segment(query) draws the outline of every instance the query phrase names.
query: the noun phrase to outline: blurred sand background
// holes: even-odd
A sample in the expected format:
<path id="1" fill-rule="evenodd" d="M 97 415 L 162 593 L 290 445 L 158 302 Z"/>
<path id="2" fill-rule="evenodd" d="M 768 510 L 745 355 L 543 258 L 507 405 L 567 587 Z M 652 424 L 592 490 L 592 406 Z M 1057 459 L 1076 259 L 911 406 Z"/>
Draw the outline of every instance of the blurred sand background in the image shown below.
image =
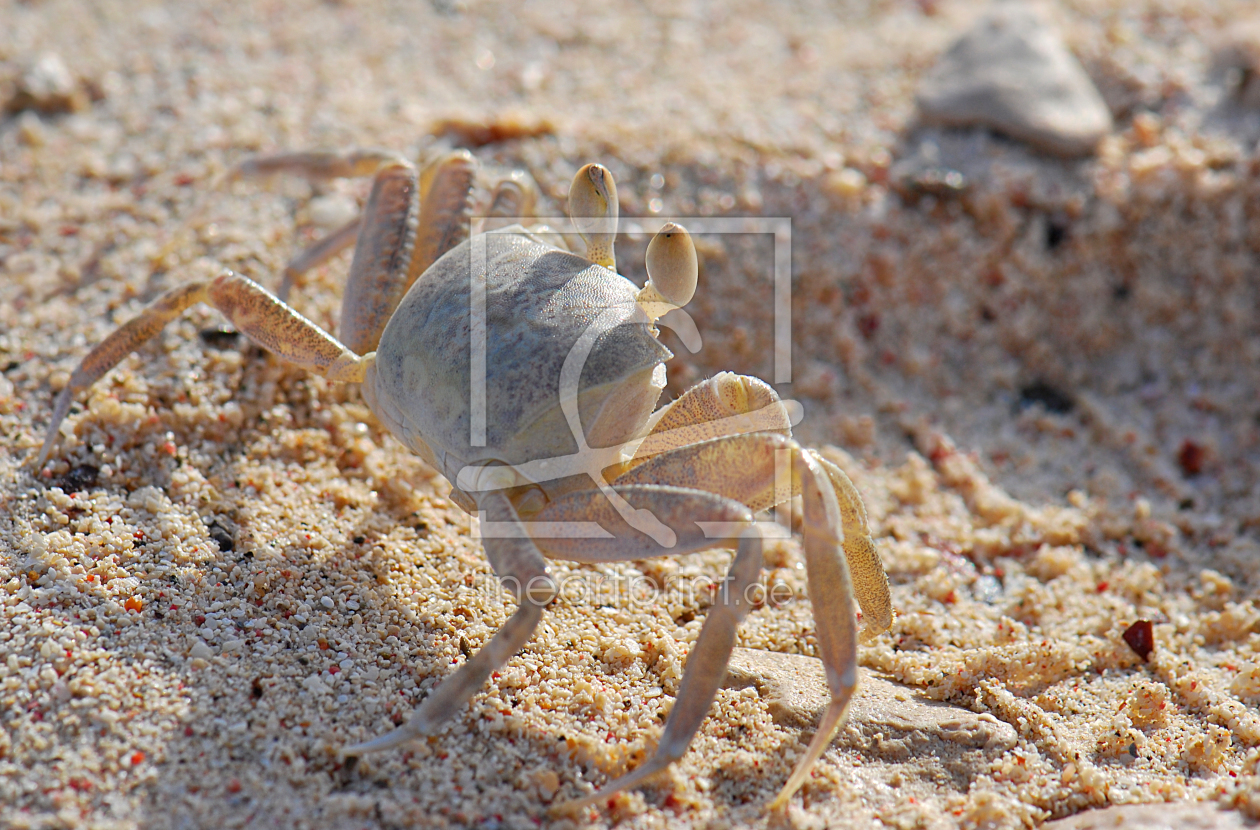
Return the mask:
<path id="1" fill-rule="evenodd" d="M 460 2 L 0 3 L 0 279 L 0 825 L 15 827 L 531 827 L 549 823 L 548 806 L 586 793 L 641 760 L 653 745 L 709 599 L 697 586 L 723 575 L 729 553 L 604 568 L 556 567 L 581 590 L 554 604 L 537 636 L 445 732 L 413 750 L 340 764 L 335 748 L 387 730 L 507 618 L 468 517 L 444 498 L 450 487 L 386 435 L 356 397 L 214 332 L 221 318 L 199 307 L 103 380 L 72 414 L 58 458 L 41 474 L 30 468 L 55 396 L 87 349 L 165 289 L 225 265 L 274 287 L 288 257 L 353 213 L 366 182 L 245 182 L 213 197 L 192 239 L 153 262 L 216 175 L 251 152 L 367 145 L 420 155 L 467 145 L 488 165 L 523 168 L 557 201 L 580 164 L 599 159 L 616 174 L 624 216 L 792 217 L 793 381 L 780 390 L 806 405 L 800 438 L 828 449 L 864 492 L 900 616 L 861 657 L 870 682 L 852 717 L 786 816 L 763 812 L 810 736 L 816 686 L 812 616 L 794 543 L 769 551 L 765 578 L 790 594 L 753 611 L 741 632 L 738 665 L 685 758 L 657 782 L 555 826 L 1021 827 L 1135 802 L 1208 802 L 1158 815 L 1174 826 L 1231 826 L 1260 811 L 1260 614 L 1255 605 L 1260 548 L 1259 113 L 1246 107 L 1247 61 L 1220 68 L 1218 43 L 1255 14 L 1252 2 L 1078 0 L 1050 5 L 1049 15 L 1103 94 L 1117 125 L 1092 159 L 1057 161 L 983 132 L 917 129 L 913 94 L 925 71 L 985 6 L 961 0 L 609 4 Z M 771 240 L 755 235 L 701 237 L 702 286 L 691 308 L 705 342 L 694 356 L 672 339 L 671 393 L 720 369 L 772 376 Z M 294 304 L 334 329 L 346 256 L 313 274 Z M 629 226 L 617 249 L 626 274 L 639 280 L 646 237 Z M 1145 663 L 1121 637 L 1140 618 L 1153 622 L 1155 648 Z M 64 80 L 61 98 L 27 90 L 39 70 Z"/>

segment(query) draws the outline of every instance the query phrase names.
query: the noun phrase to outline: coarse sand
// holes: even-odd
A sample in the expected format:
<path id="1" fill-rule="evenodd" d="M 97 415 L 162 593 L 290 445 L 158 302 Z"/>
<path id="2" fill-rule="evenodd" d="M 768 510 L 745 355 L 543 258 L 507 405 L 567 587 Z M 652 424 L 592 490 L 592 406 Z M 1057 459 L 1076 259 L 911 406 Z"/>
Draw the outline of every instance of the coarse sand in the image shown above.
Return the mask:
<path id="1" fill-rule="evenodd" d="M 1057 161 L 981 132 L 918 128 L 913 104 L 917 81 L 984 5 L 961 0 L 771 3 L 382 2 L 152 3 L 0 0 L 0 222 L 0 827 L 534 827 L 539 826 L 1016 827 L 1136 802 L 1211 801 L 1177 827 L 1260 814 L 1260 609 L 1260 183 L 1260 115 L 1238 94 L 1253 70 L 1214 60 L 1215 43 L 1257 14 L 1245 0 L 1070 0 L 1047 9 L 1107 101 L 1117 125 L 1092 159 Z M 94 386 L 68 418 L 61 447 L 43 470 L 33 468 L 55 395 L 88 349 L 165 289 L 227 266 L 273 287 L 296 251 L 353 216 L 367 182 L 247 181 L 211 192 L 216 176 L 252 152 L 364 145 L 422 156 L 466 145 L 491 169 L 526 169 L 556 211 L 578 166 L 599 159 L 616 174 L 626 223 L 617 250 L 627 276 L 641 280 L 647 238 L 635 217 L 790 217 L 791 235 L 700 234 L 701 287 L 690 308 L 705 346 L 693 355 L 671 334 L 670 395 L 721 369 L 775 379 L 775 325 L 791 330 L 791 381 L 778 388 L 805 406 L 798 435 L 844 467 L 864 494 L 899 616 L 860 656 L 870 687 L 786 815 L 764 811 L 813 732 L 815 635 L 798 545 L 779 541 L 766 552 L 767 599 L 740 629 L 736 667 L 688 752 L 666 775 L 595 810 L 554 818 L 547 811 L 631 768 L 652 750 L 729 551 L 596 568 L 556 562 L 565 590 L 532 640 L 443 732 L 414 747 L 342 763 L 337 747 L 386 732 L 503 623 L 513 605 L 493 581 L 471 518 L 447 499 L 449 485 L 382 430 L 353 390 L 310 377 L 252 348 L 200 306 Z M 312 273 L 293 298 L 304 314 L 335 331 L 346 254 Z M 791 264 L 791 320 L 774 317 L 775 262 Z M 1145 660 L 1123 634 L 1140 619 L 1154 624 Z"/>

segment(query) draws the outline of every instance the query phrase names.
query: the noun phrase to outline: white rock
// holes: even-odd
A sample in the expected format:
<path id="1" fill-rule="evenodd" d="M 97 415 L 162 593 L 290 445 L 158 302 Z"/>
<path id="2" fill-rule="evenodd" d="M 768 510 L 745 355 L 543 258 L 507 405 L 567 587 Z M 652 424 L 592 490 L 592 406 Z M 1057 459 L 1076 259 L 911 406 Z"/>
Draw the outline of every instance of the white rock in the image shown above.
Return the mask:
<path id="1" fill-rule="evenodd" d="M 1112 118 L 1107 106 L 1083 68 L 1048 24 L 1032 9 L 1022 3 L 1005 0 L 996 4 L 977 24 L 954 43 L 922 83 L 917 97 L 922 122 L 931 125 L 951 127 L 983 126 L 1025 142 L 1045 152 L 1069 157 L 1092 154 L 1100 140 L 1112 130 Z"/>
<path id="2" fill-rule="evenodd" d="M 87 105 L 86 97 L 80 89 L 74 77 L 59 55 L 50 52 L 42 54 L 22 74 L 15 95 L 4 107 L 11 112 L 33 110 L 46 114 L 66 113 L 81 110 Z"/>
<path id="3" fill-rule="evenodd" d="M 1140 804 L 1119 806 L 1089 811 L 1043 825 L 1044 830 L 1146 830 L 1239 830 L 1250 825 L 1239 813 L 1222 811 L 1214 805 L 1195 802 Z"/>
<path id="4" fill-rule="evenodd" d="M 199 640 L 191 648 L 189 654 L 191 658 L 209 659 L 214 656 L 214 650 L 203 641 Z"/>
<path id="5" fill-rule="evenodd" d="M 863 671 L 847 717 L 849 729 L 843 734 L 862 736 L 858 743 L 875 755 L 891 761 L 905 760 L 929 745 L 954 745 L 960 751 L 980 751 L 993 757 L 1015 746 L 1018 739 L 1014 727 L 988 714 L 979 714 L 951 705 L 925 699 L 919 691 Z M 736 648 L 732 653 L 725 685 L 729 688 L 756 687 L 763 698 L 768 698 L 768 711 L 777 724 L 812 730 L 831 699 L 822 662 L 812 657 Z"/>
<path id="6" fill-rule="evenodd" d="M 1213 53 L 1213 68 L 1223 76 L 1230 95 L 1239 105 L 1249 109 L 1260 109 L 1260 18 L 1247 21 L 1233 21 L 1216 44 Z"/>

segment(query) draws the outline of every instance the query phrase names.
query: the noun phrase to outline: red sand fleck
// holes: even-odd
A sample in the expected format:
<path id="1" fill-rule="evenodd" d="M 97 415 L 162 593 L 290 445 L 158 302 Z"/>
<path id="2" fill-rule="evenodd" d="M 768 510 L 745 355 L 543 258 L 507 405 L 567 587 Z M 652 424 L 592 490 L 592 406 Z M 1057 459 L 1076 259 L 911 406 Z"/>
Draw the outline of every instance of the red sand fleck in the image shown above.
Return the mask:
<path id="1" fill-rule="evenodd" d="M 1152 621 L 1147 620 L 1139 620 L 1127 628 L 1122 635 L 1125 641 L 1135 653 L 1139 655 L 1144 661 L 1148 660 L 1150 653 L 1154 650 L 1153 629 Z"/>
<path id="2" fill-rule="evenodd" d="M 1191 477 L 1199 474 L 1203 471 L 1207 458 L 1207 451 L 1204 446 L 1190 439 L 1185 439 L 1182 444 L 1178 453 L 1178 462 L 1186 476 Z"/>

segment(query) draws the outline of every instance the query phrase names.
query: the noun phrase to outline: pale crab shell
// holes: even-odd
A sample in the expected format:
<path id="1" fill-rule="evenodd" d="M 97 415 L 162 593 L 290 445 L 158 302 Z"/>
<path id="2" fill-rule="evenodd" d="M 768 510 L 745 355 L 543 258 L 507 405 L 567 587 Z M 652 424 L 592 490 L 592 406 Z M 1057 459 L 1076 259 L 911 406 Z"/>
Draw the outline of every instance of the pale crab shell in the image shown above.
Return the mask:
<path id="1" fill-rule="evenodd" d="M 517 229 L 477 236 L 448 251 L 416 281 L 385 328 L 364 385 L 365 399 L 392 432 L 454 483 L 462 468 L 491 460 L 510 465 L 570 455 L 580 449 L 560 407 L 562 369 L 573 348 L 592 325 L 602 326 L 581 369 L 576 402 L 589 447 L 619 446 L 642 436 L 665 384 L 664 362 L 673 354 L 655 338 L 650 320 L 636 304 L 637 286 L 615 272 L 547 243 L 542 236 Z M 476 262 L 485 264 L 474 276 L 485 281 L 485 446 L 472 445 L 470 278 Z M 577 485 L 572 482 L 539 481 L 549 496 Z M 610 308 L 622 322 L 606 325 Z"/>

